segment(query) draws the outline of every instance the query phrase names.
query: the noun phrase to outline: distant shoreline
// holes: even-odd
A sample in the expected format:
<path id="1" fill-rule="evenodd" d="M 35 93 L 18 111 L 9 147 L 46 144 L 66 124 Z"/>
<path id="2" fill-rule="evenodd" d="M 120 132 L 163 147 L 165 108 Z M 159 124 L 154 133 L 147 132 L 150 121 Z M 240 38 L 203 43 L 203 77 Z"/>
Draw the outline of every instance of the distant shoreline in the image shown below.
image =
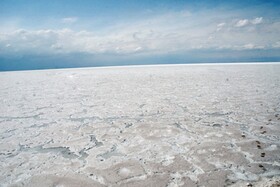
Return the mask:
<path id="1" fill-rule="evenodd" d="M 28 71 L 41 71 L 58 70 L 62 70 L 81 69 L 92 69 L 116 68 L 122 68 L 141 67 L 151 67 L 158 66 L 156 67 L 165 66 L 191 66 L 189 65 L 194 66 L 200 65 L 198 66 L 209 65 L 276 65 L 274 64 L 280 65 L 280 62 L 216 62 L 218 63 L 212 62 L 206 62 L 208 63 L 202 62 L 197 62 L 193 63 L 186 63 L 170 64 L 146 64 L 140 65 L 135 64 L 129 65 L 111 65 L 97 66 L 77 67 L 69 67 L 63 68 L 65 67 L 59 68 L 48 68 L 34 69 L 6 70 L 1 70 L 0 68 L 0 73 L 3 72 L 9 72 Z"/>

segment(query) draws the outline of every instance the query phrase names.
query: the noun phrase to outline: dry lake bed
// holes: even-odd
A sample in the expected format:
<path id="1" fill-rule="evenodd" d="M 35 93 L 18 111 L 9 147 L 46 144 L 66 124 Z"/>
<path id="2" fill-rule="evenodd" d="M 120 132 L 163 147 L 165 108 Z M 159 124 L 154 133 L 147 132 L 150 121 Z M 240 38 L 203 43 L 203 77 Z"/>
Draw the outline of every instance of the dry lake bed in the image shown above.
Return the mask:
<path id="1" fill-rule="evenodd" d="M 182 186 L 280 186 L 280 63 L 266 63 L 262 64 L 223 64 L 201 65 L 181 65 L 97 68 L 10 72 L 0 72 L 0 186 L 25 186 L 29 187 L 94 186 L 165 186 L 169 187 Z"/>

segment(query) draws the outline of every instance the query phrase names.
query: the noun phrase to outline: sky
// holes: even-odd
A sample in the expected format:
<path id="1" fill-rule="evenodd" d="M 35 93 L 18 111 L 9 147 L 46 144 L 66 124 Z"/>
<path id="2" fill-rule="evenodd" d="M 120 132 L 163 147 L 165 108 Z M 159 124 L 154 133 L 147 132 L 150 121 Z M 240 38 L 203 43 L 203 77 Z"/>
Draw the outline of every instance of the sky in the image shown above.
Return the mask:
<path id="1" fill-rule="evenodd" d="M 250 0 L 246 1 L 198 0 L 194 1 L 186 0 L 87 0 L 80 1 L 68 0 L 52 1 L 48 0 L 0 0 L 0 71 L 15 70 L 60 68 L 125 65 L 146 64 L 164 64 L 236 62 L 249 62 L 280 61 L 280 1 L 260 0 Z"/>

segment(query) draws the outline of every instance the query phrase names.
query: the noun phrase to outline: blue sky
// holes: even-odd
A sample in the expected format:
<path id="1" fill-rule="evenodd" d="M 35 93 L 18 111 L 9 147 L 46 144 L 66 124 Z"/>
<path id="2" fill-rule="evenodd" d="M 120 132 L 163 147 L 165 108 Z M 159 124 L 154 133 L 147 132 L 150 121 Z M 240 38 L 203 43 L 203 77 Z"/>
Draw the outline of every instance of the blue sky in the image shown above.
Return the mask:
<path id="1" fill-rule="evenodd" d="M 200 0 L 196 1 L 170 0 L 143 0 L 139 1 L 133 0 L 85 0 L 81 1 L 67 0 L 52 1 L 48 0 L 0 0 L 0 70 L 12 70 L 75 67 L 113 65 L 176 63 L 219 62 L 262 61 L 280 61 L 280 1 L 263 1 L 259 0 L 241 1 L 212 1 Z"/>

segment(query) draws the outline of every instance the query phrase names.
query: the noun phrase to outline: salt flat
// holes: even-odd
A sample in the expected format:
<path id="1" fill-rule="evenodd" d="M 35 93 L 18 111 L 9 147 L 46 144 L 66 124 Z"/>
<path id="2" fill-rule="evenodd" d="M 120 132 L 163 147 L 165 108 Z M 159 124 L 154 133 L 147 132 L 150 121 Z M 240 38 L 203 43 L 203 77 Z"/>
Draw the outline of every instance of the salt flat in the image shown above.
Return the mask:
<path id="1" fill-rule="evenodd" d="M 273 64 L 231 64 L 122 67 L 34 71 L 0 72 L 0 102 L 0 186 L 222 186 L 227 185 L 246 186 L 248 182 L 254 185 L 271 184 L 279 181 L 280 165 L 280 63 Z"/>

